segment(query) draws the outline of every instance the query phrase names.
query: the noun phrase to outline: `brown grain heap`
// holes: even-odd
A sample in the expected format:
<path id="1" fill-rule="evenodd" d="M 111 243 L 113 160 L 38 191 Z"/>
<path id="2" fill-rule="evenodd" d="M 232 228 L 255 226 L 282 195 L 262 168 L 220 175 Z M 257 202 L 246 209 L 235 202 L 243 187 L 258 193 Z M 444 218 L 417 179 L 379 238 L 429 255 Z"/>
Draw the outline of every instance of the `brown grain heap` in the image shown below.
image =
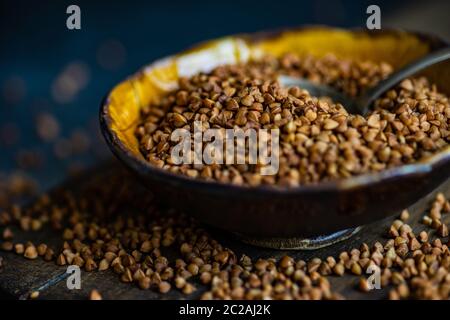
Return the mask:
<path id="1" fill-rule="evenodd" d="M 362 93 L 366 89 L 374 86 L 380 81 L 387 77 L 393 70 L 392 66 L 384 62 L 376 63 L 369 61 L 355 61 L 339 59 L 333 54 L 327 54 L 322 58 L 318 58 L 308 55 L 301 57 L 292 53 L 288 53 L 281 57 L 277 63 L 277 67 L 281 73 L 296 77 L 300 77 L 308 80 L 314 83 L 327 84 L 345 93 L 350 96 L 355 97 Z"/>
<path id="2" fill-rule="evenodd" d="M 244 254 L 239 256 L 214 238 L 193 219 L 172 210 L 160 211 L 148 196 L 148 190 L 136 188 L 135 181 L 122 172 L 108 177 L 108 183 L 104 184 L 105 176 L 94 177 L 81 192 L 76 194 L 64 189 L 51 196 L 42 196 L 36 204 L 26 209 L 15 207 L 1 214 L 4 218 L 0 224 L 1 232 L 8 228 L 22 228 L 15 232 L 31 232 L 26 221 L 35 219 L 42 222 L 43 227 L 49 226 L 61 234 L 61 245 L 42 243 L 36 247 L 32 242 L 20 243 L 10 239 L 1 240 L 0 249 L 7 251 L 13 251 L 29 259 L 43 259 L 61 265 L 77 264 L 87 272 L 100 271 L 117 273 L 117 280 L 135 285 L 144 290 L 152 290 L 163 295 L 173 290 L 177 290 L 190 298 L 213 299 L 340 299 L 345 298 L 333 289 L 333 277 L 349 276 L 360 277 L 359 289 L 364 292 L 370 291 L 368 268 L 379 270 L 381 287 L 388 290 L 390 299 L 448 299 L 450 295 L 450 258 L 448 234 L 441 231 L 450 210 L 450 203 L 443 194 L 438 194 L 430 207 L 429 215 L 439 219 L 439 227 L 414 232 L 406 222 L 411 217 L 406 210 L 393 222 L 388 231 L 389 240 L 380 240 L 372 244 L 363 243 L 358 247 L 330 257 L 305 260 L 297 260 L 288 255 L 279 258 L 263 257 L 254 259 Z M 96 299 L 101 297 L 95 290 L 89 298 Z"/>
<path id="3" fill-rule="evenodd" d="M 180 79 L 178 89 L 164 97 L 159 105 L 148 106 L 141 111 L 141 122 L 136 131 L 142 153 L 151 164 L 169 171 L 186 175 L 190 177 L 253 186 L 262 184 L 292 186 L 343 178 L 414 162 L 435 152 L 447 145 L 449 138 L 450 103 L 447 97 L 439 92 L 423 78 L 405 80 L 374 103 L 374 109 L 365 117 L 348 113 L 343 105 L 334 103 L 328 98 L 314 97 L 299 87 L 283 88 L 276 78 L 279 74 L 284 73 L 305 77 L 317 82 L 330 84 L 350 95 L 356 95 L 366 88 L 372 86 L 391 72 L 391 68 L 384 63 L 342 61 L 330 56 L 319 59 L 309 57 L 302 59 L 291 54 L 278 59 L 270 58 L 245 64 L 220 66 L 208 73 Z M 203 129 L 214 128 L 223 130 L 235 128 L 280 129 L 280 167 L 276 175 L 260 176 L 260 165 L 244 164 L 228 165 L 224 164 L 200 165 L 189 164 L 175 165 L 170 157 L 172 149 L 177 143 L 170 140 L 173 131 L 182 127 L 194 133 L 194 121 L 201 121 Z"/>

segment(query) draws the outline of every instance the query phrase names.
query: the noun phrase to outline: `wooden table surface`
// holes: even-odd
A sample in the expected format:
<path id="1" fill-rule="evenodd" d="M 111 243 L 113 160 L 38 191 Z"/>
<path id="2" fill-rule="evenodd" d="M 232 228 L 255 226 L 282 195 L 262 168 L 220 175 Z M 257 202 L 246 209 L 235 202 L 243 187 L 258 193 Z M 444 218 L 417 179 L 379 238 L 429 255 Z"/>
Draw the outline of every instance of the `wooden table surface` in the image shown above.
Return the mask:
<path id="1" fill-rule="evenodd" d="M 121 283 L 118 276 L 112 270 L 91 272 L 82 271 L 81 278 L 81 290 L 68 290 L 66 283 L 66 267 L 57 266 L 54 262 L 46 262 L 41 259 L 28 260 L 14 253 L 0 251 L 0 255 L 4 258 L 4 266 L 0 270 L 0 290 L 5 296 L 17 299 L 27 299 L 31 291 L 40 291 L 39 299 L 87 299 L 92 288 L 100 291 L 104 299 L 197 299 L 206 288 L 198 284 L 196 292 L 189 296 L 183 295 L 176 290 L 171 290 L 168 294 L 162 295 L 151 290 L 141 290 L 136 286 L 132 284 Z M 370 245 L 377 241 L 385 241 L 387 229 L 395 217 L 391 217 L 363 227 L 359 232 L 351 238 L 328 247 L 313 251 L 274 250 L 255 247 L 244 244 L 228 233 L 216 230 L 210 230 L 211 234 L 225 246 L 233 250 L 239 258 L 244 253 L 253 259 L 261 257 L 268 258 L 273 257 L 278 258 L 287 254 L 298 259 L 308 260 L 313 257 L 325 258 L 329 256 L 336 256 L 342 251 L 358 248 L 363 241 Z M 359 277 L 350 275 L 346 275 L 342 277 L 329 276 L 333 289 L 348 299 L 383 299 L 387 297 L 388 289 L 373 290 L 369 293 L 361 293 L 356 288 Z M 409 223 L 416 233 L 426 228 L 418 222 L 429 205 L 436 192 L 441 191 L 450 197 L 450 179 L 449 179 L 432 193 L 409 208 L 411 215 Z M 14 227 L 15 236 L 13 240 L 24 243 L 29 240 L 35 243 L 46 242 L 56 247 L 61 246 L 61 235 L 45 228 L 41 231 L 24 233 Z M 117 162 L 109 162 L 100 170 L 92 171 L 99 175 L 105 175 L 105 179 L 119 170 Z M 75 191 L 82 187 L 84 179 L 79 177 L 74 181 L 65 182 L 64 187 Z"/>

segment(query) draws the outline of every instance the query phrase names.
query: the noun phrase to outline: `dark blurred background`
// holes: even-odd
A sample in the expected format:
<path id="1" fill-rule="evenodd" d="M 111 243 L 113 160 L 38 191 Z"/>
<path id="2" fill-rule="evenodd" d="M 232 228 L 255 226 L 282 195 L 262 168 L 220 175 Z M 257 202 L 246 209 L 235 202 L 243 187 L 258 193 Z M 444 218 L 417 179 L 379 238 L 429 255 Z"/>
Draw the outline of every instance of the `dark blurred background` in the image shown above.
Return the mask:
<path id="1" fill-rule="evenodd" d="M 382 27 L 401 27 L 436 33 L 445 38 L 450 39 L 449 1 L 348 1 L 344 0 L 290 1 L 274 0 L 246 1 L 167 1 L 70 1 L 1 1 L 0 8 L 0 183 L 10 183 L 16 175 L 31 177 L 44 189 L 56 184 L 69 174 L 73 174 L 109 155 L 99 134 L 97 115 L 100 101 L 109 88 L 126 76 L 148 62 L 183 49 L 197 42 L 229 34 L 256 31 L 307 24 L 323 24 L 342 27 L 365 27 L 367 17 L 366 9 L 371 3 L 381 6 Z M 70 31 L 66 27 L 66 7 L 76 3 L 81 9 L 81 30 Z"/>

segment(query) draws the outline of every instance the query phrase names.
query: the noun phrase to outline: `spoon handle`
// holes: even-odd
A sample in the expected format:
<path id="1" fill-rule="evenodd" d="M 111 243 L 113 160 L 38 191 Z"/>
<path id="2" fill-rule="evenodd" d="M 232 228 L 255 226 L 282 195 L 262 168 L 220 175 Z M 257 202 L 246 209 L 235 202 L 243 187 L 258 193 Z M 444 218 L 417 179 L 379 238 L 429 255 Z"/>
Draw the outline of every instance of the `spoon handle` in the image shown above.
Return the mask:
<path id="1" fill-rule="evenodd" d="M 367 91 L 362 97 L 359 104 L 362 108 L 366 109 L 362 111 L 367 111 L 371 104 L 375 100 L 388 90 L 404 79 L 434 64 L 450 59 L 450 47 L 445 47 L 447 48 L 440 49 L 433 52 L 420 59 L 413 62 L 395 72 L 375 86 Z"/>

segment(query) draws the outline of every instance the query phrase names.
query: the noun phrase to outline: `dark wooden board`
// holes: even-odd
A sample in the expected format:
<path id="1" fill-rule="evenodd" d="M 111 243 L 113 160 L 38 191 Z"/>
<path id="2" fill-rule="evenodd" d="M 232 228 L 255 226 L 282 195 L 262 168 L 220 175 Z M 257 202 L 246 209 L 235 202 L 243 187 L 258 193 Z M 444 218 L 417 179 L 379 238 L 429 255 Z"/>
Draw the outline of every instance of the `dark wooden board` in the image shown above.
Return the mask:
<path id="1" fill-rule="evenodd" d="M 40 291 L 39 299 L 86 299 L 93 288 L 99 290 L 105 299 L 197 299 L 205 289 L 201 285 L 197 286 L 198 290 L 189 296 L 183 295 L 176 290 L 171 290 L 168 294 L 162 295 L 151 290 L 141 290 L 134 285 L 121 283 L 116 275 L 111 270 L 90 273 L 82 271 L 81 290 L 68 290 L 66 283 L 67 277 L 66 268 L 57 266 L 52 262 L 45 262 L 40 259 L 31 261 L 12 253 L 0 252 L 0 256 L 4 257 L 4 267 L 0 269 L 0 290 L 12 297 L 20 299 L 27 298 L 31 291 Z M 299 259 L 309 260 L 313 257 L 325 258 L 329 256 L 336 256 L 342 251 L 357 248 L 364 242 L 370 245 L 377 241 L 384 241 L 386 232 L 395 217 L 391 217 L 364 227 L 355 235 L 351 238 L 328 247 L 313 251 L 278 250 L 266 249 L 247 245 L 238 240 L 234 235 L 218 230 L 210 230 L 211 234 L 225 246 L 230 248 L 239 256 L 244 253 L 254 259 L 261 257 L 268 258 L 273 257 L 278 258 L 287 254 Z M 362 293 L 357 290 L 358 276 L 346 275 L 342 277 L 329 277 L 332 287 L 346 298 L 351 299 L 382 299 L 387 297 L 387 289 L 374 290 L 369 293 Z M 413 228 L 415 232 L 426 229 L 419 221 L 437 192 L 441 191 L 450 197 L 450 178 L 444 184 L 409 208 L 411 215 L 409 223 Z M 14 228 L 15 241 L 25 242 L 29 240 L 39 243 L 41 241 L 52 244 L 56 247 L 61 244 L 60 236 L 52 231 L 44 228 L 44 231 L 24 233 Z M 108 176 L 117 172 L 119 164 L 115 162 L 108 162 L 107 164 L 100 166 L 101 170 L 94 170 L 86 174 L 87 176 L 92 174 Z M 83 176 L 64 184 L 64 188 L 75 191 L 83 185 Z"/>

